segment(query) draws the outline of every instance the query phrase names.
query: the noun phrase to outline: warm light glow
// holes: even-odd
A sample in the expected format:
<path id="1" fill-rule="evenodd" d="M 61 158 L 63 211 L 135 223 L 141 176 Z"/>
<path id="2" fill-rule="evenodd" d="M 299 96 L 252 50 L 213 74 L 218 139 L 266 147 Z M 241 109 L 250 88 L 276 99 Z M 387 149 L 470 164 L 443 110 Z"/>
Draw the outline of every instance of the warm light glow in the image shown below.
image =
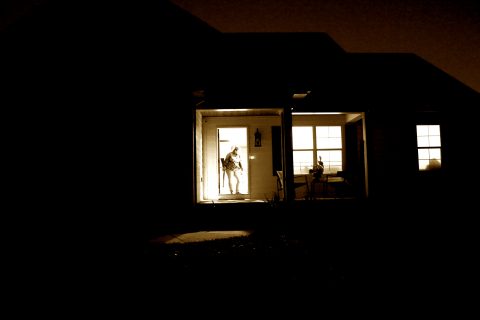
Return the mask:
<path id="1" fill-rule="evenodd" d="M 247 230 L 235 230 L 231 231 L 204 231 L 188 233 L 178 234 L 173 234 L 160 237 L 152 241 L 167 244 L 179 244 L 197 242 L 209 241 L 213 240 L 224 239 L 249 236 L 252 232 Z"/>
<path id="2" fill-rule="evenodd" d="M 302 99 L 306 97 L 307 95 L 311 93 L 311 91 L 305 91 L 307 92 L 298 93 L 294 93 L 293 96 L 294 99 Z"/>
<path id="3" fill-rule="evenodd" d="M 250 109 L 213 109 L 213 111 L 222 112 L 237 112 L 242 111 L 240 112 L 250 111 Z"/>
<path id="4" fill-rule="evenodd" d="M 298 94 L 293 94 L 293 98 L 296 99 L 302 99 L 304 98 L 309 94 L 305 93 L 302 93 Z"/>
<path id="5" fill-rule="evenodd" d="M 335 115 L 342 114 L 341 112 L 292 112 L 292 115 Z"/>

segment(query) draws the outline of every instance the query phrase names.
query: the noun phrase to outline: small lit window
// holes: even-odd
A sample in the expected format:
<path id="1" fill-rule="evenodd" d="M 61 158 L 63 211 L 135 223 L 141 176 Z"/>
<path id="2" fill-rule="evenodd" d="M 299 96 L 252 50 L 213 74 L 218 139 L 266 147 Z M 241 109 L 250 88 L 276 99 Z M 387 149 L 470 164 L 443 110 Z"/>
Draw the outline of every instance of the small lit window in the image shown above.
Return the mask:
<path id="1" fill-rule="evenodd" d="M 423 171 L 441 169 L 441 148 L 440 129 L 440 125 L 417 125 L 417 138 L 418 156 L 418 160 L 419 170 Z"/>

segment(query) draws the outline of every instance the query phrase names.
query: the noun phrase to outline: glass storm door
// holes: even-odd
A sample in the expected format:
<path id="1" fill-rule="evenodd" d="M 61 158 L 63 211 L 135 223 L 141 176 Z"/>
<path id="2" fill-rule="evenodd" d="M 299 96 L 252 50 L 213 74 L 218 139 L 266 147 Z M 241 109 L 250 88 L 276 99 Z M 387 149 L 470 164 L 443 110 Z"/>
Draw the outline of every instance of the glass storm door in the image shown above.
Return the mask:
<path id="1" fill-rule="evenodd" d="M 219 190 L 219 195 L 230 195 L 229 180 L 227 172 L 223 171 L 222 159 L 225 159 L 228 153 L 232 151 L 234 146 L 237 146 L 243 168 L 243 172 L 239 173 L 240 181 L 239 193 L 244 194 L 249 194 L 248 167 L 248 150 L 247 127 L 237 127 L 231 128 L 218 128 L 217 137 L 218 135 L 218 162 L 219 184 L 218 182 Z M 236 179 L 233 175 L 232 182 L 235 193 Z"/>

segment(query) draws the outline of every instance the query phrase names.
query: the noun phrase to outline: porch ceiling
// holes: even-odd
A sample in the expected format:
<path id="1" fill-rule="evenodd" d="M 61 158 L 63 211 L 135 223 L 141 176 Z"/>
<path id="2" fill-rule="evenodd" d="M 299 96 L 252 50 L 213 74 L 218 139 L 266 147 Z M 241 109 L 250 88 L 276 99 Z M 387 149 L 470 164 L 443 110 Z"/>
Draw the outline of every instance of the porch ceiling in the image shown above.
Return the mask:
<path id="1" fill-rule="evenodd" d="M 208 117 L 216 117 L 237 116 L 279 116 L 283 109 L 250 109 L 228 110 L 223 110 L 213 109 L 211 110 L 199 110 L 203 116 Z"/>

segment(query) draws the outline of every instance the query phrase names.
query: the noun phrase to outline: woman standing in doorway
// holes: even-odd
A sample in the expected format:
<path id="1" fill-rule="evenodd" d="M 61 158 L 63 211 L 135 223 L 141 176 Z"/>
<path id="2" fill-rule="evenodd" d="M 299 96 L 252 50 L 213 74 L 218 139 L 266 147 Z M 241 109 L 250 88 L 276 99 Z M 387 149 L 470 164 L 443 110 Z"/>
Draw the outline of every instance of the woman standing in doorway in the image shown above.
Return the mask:
<path id="1" fill-rule="evenodd" d="M 239 147 L 237 146 L 232 146 L 232 151 L 227 154 L 225 158 L 225 163 L 226 171 L 228 176 L 230 192 L 232 194 L 234 194 L 233 181 L 232 182 L 234 176 L 236 180 L 236 186 L 235 193 L 240 194 L 239 190 L 240 186 L 241 177 L 243 170 L 240 154 L 238 153 Z"/>

